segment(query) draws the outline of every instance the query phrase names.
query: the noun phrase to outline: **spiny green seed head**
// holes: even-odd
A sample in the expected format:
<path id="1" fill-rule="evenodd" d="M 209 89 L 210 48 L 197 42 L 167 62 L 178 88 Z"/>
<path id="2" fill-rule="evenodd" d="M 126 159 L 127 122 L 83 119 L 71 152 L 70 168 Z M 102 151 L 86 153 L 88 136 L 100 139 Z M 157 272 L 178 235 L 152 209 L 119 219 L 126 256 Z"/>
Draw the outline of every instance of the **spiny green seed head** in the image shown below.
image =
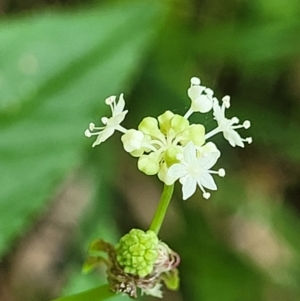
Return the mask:
<path id="1" fill-rule="evenodd" d="M 124 235 L 116 246 L 117 259 L 118 263 L 122 266 L 125 272 L 131 274 L 136 275 L 140 277 L 144 277 L 151 273 L 153 269 L 156 260 L 158 256 L 157 246 L 159 241 L 156 235 L 153 231 L 149 230 L 147 232 L 137 229 L 132 229 L 128 234 Z"/>

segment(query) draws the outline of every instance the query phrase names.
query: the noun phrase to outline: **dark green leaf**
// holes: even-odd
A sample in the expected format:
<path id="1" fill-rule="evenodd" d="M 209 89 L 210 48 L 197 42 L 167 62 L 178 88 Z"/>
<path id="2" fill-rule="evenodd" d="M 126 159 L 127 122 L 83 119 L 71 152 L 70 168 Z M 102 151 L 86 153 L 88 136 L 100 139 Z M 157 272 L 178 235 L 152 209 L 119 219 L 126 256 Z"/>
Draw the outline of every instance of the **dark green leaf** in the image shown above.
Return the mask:
<path id="1" fill-rule="evenodd" d="M 155 2 L 139 1 L 106 8 L 97 7 L 83 12 L 63 13 L 54 13 L 17 20 L 3 21 L 0 25 L 0 62 L 2 82 L 10 83 L 1 91 L 0 146 L 1 185 L 0 208 L 0 254 L 5 251 L 16 234 L 28 226 L 29 219 L 49 200 L 60 182 L 70 170 L 79 165 L 82 159 L 83 147 L 93 142 L 84 137 L 83 132 L 94 116 L 98 116 L 104 100 L 109 95 L 124 90 L 125 85 L 136 71 L 157 27 L 157 21 L 161 16 L 161 7 Z M 31 90 L 19 88 L 27 83 Z"/>

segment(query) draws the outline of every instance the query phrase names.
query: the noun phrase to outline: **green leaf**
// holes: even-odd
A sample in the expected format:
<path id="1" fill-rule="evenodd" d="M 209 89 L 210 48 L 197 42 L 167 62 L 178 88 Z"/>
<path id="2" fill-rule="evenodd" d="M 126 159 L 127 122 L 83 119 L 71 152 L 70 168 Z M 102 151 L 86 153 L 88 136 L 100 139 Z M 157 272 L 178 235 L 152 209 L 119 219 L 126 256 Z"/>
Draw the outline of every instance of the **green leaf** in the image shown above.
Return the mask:
<path id="1" fill-rule="evenodd" d="M 172 290 L 176 290 L 179 289 L 180 278 L 179 277 L 179 273 L 177 269 L 174 269 L 162 275 L 162 280 L 163 278 L 164 283 L 168 289 Z"/>
<path id="2" fill-rule="evenodd" d="M 8 20 L 0 22 L 0 68 L 1 72 L 0 115 L 0 164 L 1 168 L 0 179 L 1 186 L 0 199 L 0 254 L 6 251 L 12 240 L 29 226 L 37 211 L 42 209 L 51 197 L 63 178 L 73 169 L 81 164 L 84 146 L 91 145 L 91 141 L 84 137 L 83 133 L 89 122 L 101 117 L 100 110 L 106 97 L 123 90 L 129 90 L 128 83 L 137 70 L 146 51 L 156 32 L 162 13 L 162 7 L 155 2 L 147 1 L 136 1 L 111 7 L 95 7 L 90 10 L 67 13 L 53 13 L 14 20 Z M 35 88 L 27 90 L 21 87 L 26 85 Z"/>
<path id="3" fill-rule="evenodd" d="M 83 265 L 82 270 L 83 273 L 86 274 L 90 272 L 96 268 L 98 266 L 103 265 L 101 264 L 106 264 L 106 260 L 104 258 L 100 257 L 93 257 L 91 256 L 87 258 Z"/>
<path id="4" fill-rule="evenodd" d="M 60 298 L 53 300 L 54 301 L 102 301 L 111 299 L 116 296 L 116 294 L 110 291 L 108 285 L 103 285 L 96 288 L 80 293 L 73 295 Z"/>

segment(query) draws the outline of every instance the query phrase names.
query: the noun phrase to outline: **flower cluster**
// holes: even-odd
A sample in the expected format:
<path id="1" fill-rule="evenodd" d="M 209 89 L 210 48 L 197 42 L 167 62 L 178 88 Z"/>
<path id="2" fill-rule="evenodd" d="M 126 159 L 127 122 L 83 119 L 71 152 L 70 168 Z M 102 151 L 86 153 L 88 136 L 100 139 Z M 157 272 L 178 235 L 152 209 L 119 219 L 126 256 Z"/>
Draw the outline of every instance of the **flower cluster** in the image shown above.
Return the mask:
<path id="1" fill-rule="evenodd" d="M 173 185 L 178 179 L 182 186 L 183 200 L 193 195 L 198 185 L 201 190 L 204 198 L 209 198 L 210 194 L 207 189 L 216 191 L 217 187 L 211 174 L 216 174 L 221 177 L 225 176 L 225 170 L 221 168 L 217 170 L 212 169 L 221 154 L 215 143 L 206 140 L 219 133 L 223 133 L 224 138 L 233 146 L 244 147 L 245 143 L 252 143 L 252 137 L 242 138 L 236 130 L 241 128 L 248 129 L 251 122 L 247 120 L 240 124 L 238 117 L 227 118 L 224 113 L 230 106 L 230 96 L 223 96 L 221 104 L 212 90 L 202 85 L 199 78 L 193 77 L 188 92 L 191 103 L 190 107 L 184 116 L 167 111 L 157 118 L 147 117 L 142 120 L 136 129 L 126 129 L 120 125 L 128 111 L 124 110 L 125 102 L 122 93 L 117 103 L 115 95 L 106 99 L 106 104 L 111 107 L 112 117 L 105 117 L 101 119 L 103 126 L 97 128 L 93 122 L 85 132 L 86 137 L 97 136 L 93 147 L 105 141 L 117 130 L 123 133 L 121 137 L 125 151 L 138 158 L 138 169 L 148 175 L 157 175 L 159 179 L 167 185 Z M 213 117 L 217 124 L 216 128 L 206 133 L 205 127 L 200 124 L 191 124 L 188 119 L 193 113 L 207 113 L 213 111 Z"/>

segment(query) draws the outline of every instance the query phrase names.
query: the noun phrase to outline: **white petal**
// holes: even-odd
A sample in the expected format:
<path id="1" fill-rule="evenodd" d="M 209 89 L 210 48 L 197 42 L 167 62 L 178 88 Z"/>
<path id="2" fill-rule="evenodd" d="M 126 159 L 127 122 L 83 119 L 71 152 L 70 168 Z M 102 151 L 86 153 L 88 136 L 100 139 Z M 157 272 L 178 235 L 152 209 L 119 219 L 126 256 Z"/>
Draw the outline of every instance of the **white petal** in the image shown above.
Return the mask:
<path id="1" fill-rule="evenodd" d="M 218 154 L 219 153 L 205 153 L 205 155 L 198 159 L 198 163 L 201 167 L 201 168 L 205 170 L 209 170 L 217 161 L 219 157 Z"/>
<path id="2" fill-rule="evenodd" d="M 121 113 L 114 116 L 108 119 L 107 124 L 112 125 L 110 126 L 116 127 L 124 120 L 126 115 L 128 112 L 127 110 L 122 112 Z"/>
<path id="3" fill-rule="evenodd" d="M 196 180 L 194 178 L 187 176 L 185 177 L 180 179 L 180 182 L 182 185 L 183 200 L 185 200 L 187 199 L 195 193 L 197 184 Z"/>
<path id="4" fill-rule="evenodd" d="M 207 153 L 211 153 L 217 158 L 219 158 L 221 154 L 221 153 L 218 149 L 216 145 L 212 142 L 209 142 L 205 144 L 205 145 L 200 148 L 200 152 L 205 155 Z"/>
<path id="5" fill-rule="evenodd" d="M 188 95 L 192 101 L 192 102 L 201 95 L 202 92 L 204 91 L 205 87 L 198 85 L 200 86 L 196 85 L 191 87 L 188 89 Z"/>
<path id="6" fill-rule="evenodd" d="M 208 96 L 212 97 L 214 92 L 213 91 L 212 89 L 208 88 L 207 89 L 206 87 L 205 92 Z"/>
<path id="7" fill-rule="evenodd" d="M 184 161 L 190 165 L 198 164 L 197 163 L 197 161 L 196 150 L 194 145 L 191 141 L 184 147 L 183 152 Z"/>
<path id="8" fill-rule="evenodd" d="M 204 113 L 208 112 L 212 109 L 213 105 L 212 100 L 210 99 L 205 95 L 200 95 L 195 101 L 192 107 L 195 111 L 200 111 L 198 112 Z"/>
<path id="9" fill-rule="evenodd" d="M 172 178 L 178 179 L 185 176 L 187 173 L 187 171 L 186 166 L 180 163 L 174 163 L 169 169 L 167 175 Z"/>
<path id="10" fill-rule="evenodd" d="M 98 136 L 96 140 L 92 145 L 92 147 L 93 147 L 100 144 L 101 143 L 105 141 L 111 136 L 112 136 L 115 130 L 113 127 L 108 126 L 108 127 L 105 128 Z"/>
<path id="11" fill-rule="evenodd" d="M 224 138 L 229 141 L 230 145 L 234 147 L 237 145 L 237 146 L 244 147 L 244 144 L 241 137 L 238 133 L 238 132 L 232 129 L 225 131 L 224 132 Z"/>
<path id="12" fill-rule="evenodd" d="M 209 173 L 204 173 L 198 178 L 197 182 L 201 184 L 202 184 L 202 186 L 211 190 L 217 190 L 217 187 L 213 178 Z"/>
<path id="13" fill-rule="evenodd" d="M 222 123 L 221 122 L 225 117 L 220 105 L 219 104 L 218 100 L 216 99 L 215 98 L 213 105 L 213 114 L 218 123 Z"/>
<path id="14" fill-rule="evenodd" d="M 124 109 L 125 105 L 125 101 L 123 95 L 123 93 L 122 93 L 119 98 L 119 100 L 114 110 L 114 114 L 116 115 L 121 113 Z"/>

